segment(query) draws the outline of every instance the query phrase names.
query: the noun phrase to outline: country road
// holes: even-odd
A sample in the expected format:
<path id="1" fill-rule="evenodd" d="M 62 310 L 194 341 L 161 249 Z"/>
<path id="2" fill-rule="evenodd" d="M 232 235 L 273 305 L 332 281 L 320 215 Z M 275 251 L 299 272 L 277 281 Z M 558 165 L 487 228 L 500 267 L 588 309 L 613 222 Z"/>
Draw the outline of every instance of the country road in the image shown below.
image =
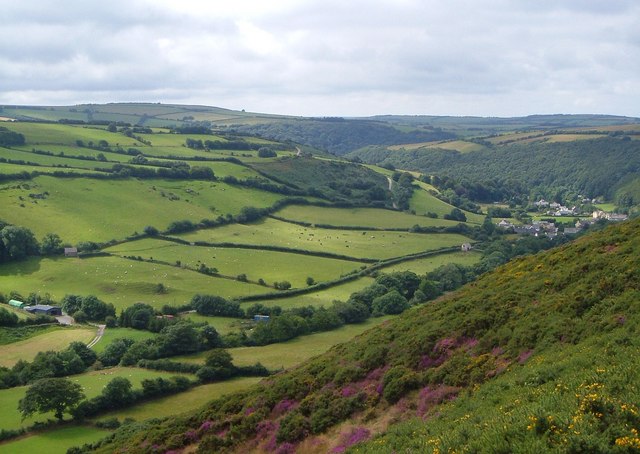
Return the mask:
<path id="1" fill-rule="evenodd" d="M 392 191 L 393 183 L 393 181 L 391 177 L 387 177 L 388 183 L 388 190 L 391 191 Z M 395 201 L 393 201 L 393 207 L 394 209 L 398 209 L 398 207 Z"/>
<path id="2" fill-rule="evenodd" d="M 106 327 L 107 326 L 103 324 L 101 325 L 97 325 L 98 329 L 96 335 L 96 337 L 86 346 L 90 348 L 93 347 L 96 343 L 100 341 L 104 333 Z"/>

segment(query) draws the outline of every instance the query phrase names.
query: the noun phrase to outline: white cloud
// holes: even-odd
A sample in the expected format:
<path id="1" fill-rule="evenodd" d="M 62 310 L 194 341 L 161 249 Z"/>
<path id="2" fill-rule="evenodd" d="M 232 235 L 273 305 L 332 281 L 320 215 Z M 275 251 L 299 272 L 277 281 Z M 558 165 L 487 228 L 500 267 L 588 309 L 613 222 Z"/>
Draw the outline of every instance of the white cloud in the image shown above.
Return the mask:
<path id="1" fill-rule="evenodd" d="M 4 3 L 0 24 L 3 30 L 3 44 L 0 48 L 0 103 L 14 104 L 26 102 L 36 104 L 120 101 L 186 102 L 268 112 L 308 115 L 371 115 L 381 113 L 507 115 L 562 112 L 590 112 L 639 115 L 640 86 L 640 4 L 634 1 L 556 0 L 517 2 L 505 0 L 395 1 L 391 0 L 253 1 L 216 2 L 152 0 L 98 2 L 76 1 L 56 2 L 11 0 Z"/>

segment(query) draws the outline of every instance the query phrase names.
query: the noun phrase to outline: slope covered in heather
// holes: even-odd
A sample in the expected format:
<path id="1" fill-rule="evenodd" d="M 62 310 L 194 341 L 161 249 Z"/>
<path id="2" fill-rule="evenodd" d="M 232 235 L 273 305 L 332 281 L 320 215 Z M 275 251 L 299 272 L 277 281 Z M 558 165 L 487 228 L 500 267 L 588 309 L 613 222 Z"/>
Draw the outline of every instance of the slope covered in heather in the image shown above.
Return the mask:
<path id="1" fill-rule="evenodd" d="M 94 447 L 103 452 L 155 452 L 171 449 L 205 452 L 277 452 L 343 452 L 346 448 L 366 452 L 441 452 L 449 450 L 476 452 L 629 452 L 639 447 L 640 411 L 637 406 L 640 378 L 635 372 L 640 365 L 637 329 L 640 318 L 640 220 L 610 227 L 557 249 L 509 263 L 451 295 L 412 310 L 292 370 L 273 376 L 250 390 L 212 402 L 201 411 L 184 417 L 125 426 L 109 441 Z"/>

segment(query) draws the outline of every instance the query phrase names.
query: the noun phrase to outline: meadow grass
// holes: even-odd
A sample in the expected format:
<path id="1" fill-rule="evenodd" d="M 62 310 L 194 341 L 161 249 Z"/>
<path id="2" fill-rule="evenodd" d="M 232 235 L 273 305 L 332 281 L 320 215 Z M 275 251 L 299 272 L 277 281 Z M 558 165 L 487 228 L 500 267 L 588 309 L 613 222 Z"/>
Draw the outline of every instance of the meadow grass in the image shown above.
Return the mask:
<path id="1" fill-rule="evenodd" d="M 137 232 L 142 232 L 145 226 L 152 225 L 160 230 L 166 229 L 171 222 L 186 219 L 196 223 L 203 219 L 212 219 L 222 215 L 239 213 L 242 207 L 249 204 L 259 208 L 270 206 L 283 196 L 247 188 L 230 186 L 225 183 L 198 181 L 136 180 L 134 179 L 118 180 L 60 179 L 43 176 L 21 184 L 5 183 L 0 191 L 0 219 L 6 222 L 27 227 L 39 237 L 51 232 L 57 233 L 66 241 L 105 241 L 122 238 Z M 33 201 L 29 198 L 29 194 L 49 192 L 45 199 Z"/>
<path id="2" fill-rule="evenodd" d="M 269 299 L 258 301 L 262 304 L 268 306 L 279 306 L 284 309 L 288 309 L 296 307 L 314 306 L 315 307 L 323 306 L 327 307 L 331 305 L 334 300 L 346 301 L 352 293 L 361 290 L 374 282 L 374 279 L 370 277 L 362 277 L 355 280 L 351 281 L 316 292 L 290 297 Z M 255 302 L 246 302 L 241 305 L 246 308 Z"/>
<path id="3" fill-rule="evenodd" d="M 420 188 L 415 190 L 410 201 L 410 209 L 414 211 L 418 215 L 424 215 L 428 212 L 432 212 L 437 214 L 439 218 L 443 218 L 444 214 L 449 214 L 455 207 L 441 200 L 430 194 L 424 189 Z M 473 223 L 483 223 L 484 216 L 466 211 L 464 211 L 467 221 Z"/>
<path id="4" fill-rule="evenodd" d="M 229 279 L 213 277 L 177 267 L 130 260 L 117 257 L 95 257 L 91 258 L 71 258 L 45 259 L 33 258 L 13 263 L 0 265 L 0 287 L 6 294 L 13 289 L 24 295 L 33 292 L 49 293 L 56 302 L 67 294 L 93 295 L 115 306 L 118 311 L 139 302 L 144 302 L 158 309 L 167 304 L 178 306 L 188 303 L 195 293 L 212 294 L 228 298 L 261 293 L 265 293 L 265 288 L 261 286 Z M 166 293 L 158 293 L 155 286 L 161 282 L 167 289 Z"/>
<path id="5" fill-rule="evenodd" d="M 335 226 L 358 226 L 382 229 L 398 228 L 407 229 L 415 225 L 426 227 L 433 226 L 455 226 L 459 222 L 440 219 L 434 219 L 391 210 L 370 208 L 333 208 L 309 206 L 288 206 L 277 213 L 278 216 L 288 220 L 301 221 L 313 224 L 325 224 Z"/>
<path id="6" fill-rule="evenodd" d="M 213 243 L 231 243 L 255 245 L 268 245 L 321 252 L 325 252 L 358 258 L 384 259 L 461 244 L 469 239 L 459 234 L 421 234 L 405 232 L 325 229 L 312 227 L 306 227 L 274 219 L 269 218 L 250 224 L 234 224 L 211 229 L 207 229 L 181 235 L 180 237 L 190 242 L 201 241 Z M 349 222 L 346 213 L 343 222 Z"/>
<path id="7" fill-rule="evenodd" d="M 37 172 L 43 174 L 51 174 L 55 172 L 63 171 L 66 173 L 91 174 L 96 174 L 94 175 L 102 174 L 102 172 L 79 168 L 78 169 L 70 168 L 63 168 L 42 165 L 38 166 L 25 164 L 24 165 L 20 164 L 0 163 L 0 173 L 5 174 L 16 174 L 26 172 L 30 173 Z M 0 152 L 6 150 L 6 148 L 0 148 Z"/>
<path id="8" fill-rule="evenodd" d="M 96 332 L 96 328 L 92 327 L 75 327 L 61 327 L 58 329 L 40 334 L 27 339 L 2 346 L 2 353 L 0 356 L 0 366 L 9 367 L 13 366 L 19 360 L 31 361 L 39 351 L 62 350 L 68 347 L 71 342 L 78 341 L 86 343 L 90 342 L 95 336 Z"/>
<path id="9" fill-rule="evenodd" d="M 138 330 L 130 328 L 115 327 L 117 328 L 106 328 L 102 337 L 92 348 L 96 353 L 102 352 L 115 338 L 129 338 L 137 341 L 149 339 L 156 337 L 156 334 L 152 332 L 144 330 Z"/>
<path id="10" fill-rule="evenodd" d="M 231 393 L 245 389 L 259 382 L 263 378 L 257 377 L 241 377 L 221 382 L 202 385 L 192 388 L 184 392 L 166 397 L 144 402 L 134 406 L 117 410 L 103 414 L 98 419 L 103 419 L 115 417 L 121 419 L 128 418 L 132 418 L 139 421 L 152 418 L 162 418 L 177 415 L 200 408 L 210 401 Z"/>
<path id="11" fill-rule="evenodd" d="M 188 319 L 196 323 L 206 322 L 211 326 L 215 328 L 218 333 L 222 334 L 226 334 L 233 331 L 237 331 L 243 320 L 241 319 L 227 317 L 209 316 L 201 315 L 194 312 L 190 312 L 180 316 L 180 318 Z"/>
<path id="12" fill-rule="evenodd" d="M 132 138 L 127 137 L 121 134 L 108 132 L 106 129 L 93 126 L 84 126 L 43 123 L 28 123 L 17 122 L 6 124 L 6 127 L 10 130 L 23 134 L 25 137 L 26 144 L 31 146 L 48 144 L 67 145 L 76 145 L 76 140 L 82 140 L 85 144 L 91 141 L 96 144 L 101 140 L 106 140 L 110 145 L 114 145 L 118 144 L 124 147 L 131 146 L 139 147 L 144 145 Z"/>
<path id="13" fill-rule="evenodd" d="M 346 325 L 334 330 L 298 337 L 286 342 L 263 346 L 231 348 L 227 350 L 233 356 L 233 363 L 238 366 L 248 366 L 259 362 L 269 369 L 291 368 L 310 358 L 323 353 L 333 346 L 350 340 L 354 337 L 394 317 L 392 315 L 376 318 L 370 318 L 364 322 L 359 324 Z M 203 363 L 209 352 L 202 352 L 197 354 L 178 357 L 178 361 L 193 363 Z"/>
<path id="14" fill-rule="evenodd" d="M 79 159 L 75 159 L 71 157 L 63 157 L 38 154 L 28 151 L 4 148 L 6 149 L 2 149 L 2 157 L 7 159 L 16 160 L 22 160 L 46 166 L 54 167 L 55 166 L 68 166 L 68 167 L 92 170 L 96 168 L 104 168 L 108 169 L 112 167 L 114 163 Z M 56 170 L 67 170 L 67 168 L 59 168 Z M 76 155 L 81 155 L 84 153 L 76 153 Z"/>
<path id="15" fill-rule="evenodd" d="M 479 262 L 481 258 L 481 254 L 474 252 L 457 252 L 437 255 L 399 263 L 381 269 L 382 272 L 388 273 L 404 271 L 412 271 L 420 276 L 432 271 L 440 266 L 450 263 L 454 263 L 467 266 L 473 265 Z"/>
<path id="16" fill-rule="evenodd" d="M 137 368 L 115 367 L 109 369 L 105 369 L 68 377 L 69 380 L 82 386 L 86 398 L 91 398 L 99 395 L 107 384 L 115 377 L 122 377 L 128 379 L 132 384 L 134 389 L 140 389 L 142 380 L 163 377 L 167 378 L 176 375 L 185 375 L 175 373 L 163 372 Z M 45 421 L 49 419 L 55 419 L 53 412 L 34 415 L 22 421 L 18 408 L 18 403 L 25 395 L 28 386 L 21 386 L 12 388 L 0 390 L 0 424 L 0 429 L 15 429 L 29 426 L 38 421 Z"/>
<path id="17" fill-rule="evenodd" d="M 486 149 L 482 145 L 472 142 L 461 140 L 452 140 L 450 141 L 426 142 L 408 144 L 394 145 L 387 148 L 391 150 L 415 150 L 422 149 L 422 150 L 431 148 L 436 149 L 441 149 L 458 151 L 461 153 L 466 153 Z"/>
<path id="18" fill-rule="evenodd" d="M 320 282 L 335 279 L 360 267 L 361 263 L 342 260 L 315 257 L 299 254 L 248 249 L 192 246 L 178 244 L 160 240 L 144 239 L 139 241 L 124 243 L 104 250 L 122 256 L 140 256 L 146 259 L 152 257 L 157 260 L 172 262 L 179 259 L 182 265 L 192 268 L 196 268 L 202 264 L 216 268 L 220 274 L 227 276 L 237 276 L 244 273 L 249 280 L 255 282 L 262 278 L 269 284 L 278 281 L 287 280 L 292 283 L 293 287 L 305 287 L 306 278 L 312 273 L 316 281 Z"/>
<path id="19" fill-rule="evenodd" d="M 79 446 L 88 443 L 92 443 L 108 435 L 110 432 L 106 430 L 84 425 L 82 426 L 73 426 L 53 429 L 42 432 L 35 433 L 26 437 L 22 437 L 16 440 L 4 443 L 0 443 L 0 451 L 4 454 L 45 453 L 50 454 L 65 454 L 70 446 Z"/>

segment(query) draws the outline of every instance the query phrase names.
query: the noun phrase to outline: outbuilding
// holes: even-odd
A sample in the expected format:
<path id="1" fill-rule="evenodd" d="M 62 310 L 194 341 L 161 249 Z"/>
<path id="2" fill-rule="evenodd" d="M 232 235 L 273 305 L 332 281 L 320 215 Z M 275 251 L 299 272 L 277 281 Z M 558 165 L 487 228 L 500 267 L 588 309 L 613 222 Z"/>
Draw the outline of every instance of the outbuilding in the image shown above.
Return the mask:
<path id="1" fill-rule="evenodd" d="M 12 299 L 7 303 L 10 305 L 10 306 L 22 309 L 25 305 L 25 303 L 18 300 Z"/>
<path id="2" fill-rule="evenodd" d="M 65 248 L 64 249 L 64 253 L 65 257 L 78 257 L 78 249 L 75 247 L 67 247 Z"/>
<path id="3" fill-rule="evenodd" d="M 36 305 L 32 306 L 25 307 L 25 310 L 33 314 L 39 315 L 60 316 L 62 315 L 62 311 L 60 307 L 56 306 L 44 305 Z"/>
<path id="4" fill-rule="evenodd" d="M 254 319 L 253 317 L 254 322 L 265 322 L 269 321 L 270 317 L 267 315 L 254 315 Z"/>

